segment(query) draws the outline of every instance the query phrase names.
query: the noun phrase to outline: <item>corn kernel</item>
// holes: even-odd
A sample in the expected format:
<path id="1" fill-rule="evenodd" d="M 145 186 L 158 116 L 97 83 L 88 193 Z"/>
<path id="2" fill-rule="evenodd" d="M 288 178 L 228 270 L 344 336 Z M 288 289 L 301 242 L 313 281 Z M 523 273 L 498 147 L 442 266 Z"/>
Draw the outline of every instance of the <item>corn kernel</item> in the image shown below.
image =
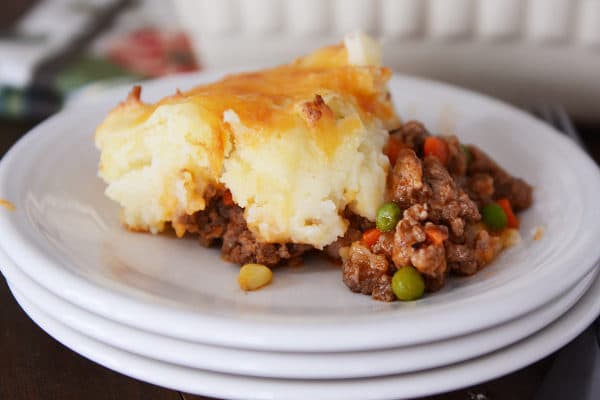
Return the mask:
<path id="1" fill-rule="evenodd" d="M 247 291 L 255 290 L 269 284 L 272 280 L 273 275 L 271 270 L 267 267 L 261 264 L 254 264 L 246 264 L 241 267 L 238 277 L 238 283 L 241 289 Z"/>
<path id="2" fill-rule="evenodd" d="M 517 244 L 521 241 L 521 238 L 520 234 L 518 230 L 513 228 L 508 228 L 503 231 L 501 237 L 502 240 L 505 248 L 507 248 L 513 246 Z"/>
<path id="3" fill-rule="evenodd" d="M 10 211 L 14 211 L 15 209 L 15 207 L 10 201 L 0 198 L 0 205 Z"/>

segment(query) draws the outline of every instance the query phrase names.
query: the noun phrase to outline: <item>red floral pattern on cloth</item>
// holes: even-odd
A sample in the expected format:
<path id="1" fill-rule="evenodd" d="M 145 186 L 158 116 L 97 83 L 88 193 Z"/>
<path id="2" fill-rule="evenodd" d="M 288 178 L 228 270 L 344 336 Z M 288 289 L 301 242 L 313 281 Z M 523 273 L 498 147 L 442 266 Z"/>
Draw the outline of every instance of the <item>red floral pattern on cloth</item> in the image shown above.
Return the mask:
<path id="1" fill-rule="evenodd" d="M 199 70 L 200 66 L 193 53 L 191 44 L 187 34 L 180 32 L 163 32 L 153 28 L 144 28 L 132 32 L 114 41 L 108 48 L 107 55 L 110 61 L 130 71 L 146 77 L 155 77 L 182 72 Z"/>

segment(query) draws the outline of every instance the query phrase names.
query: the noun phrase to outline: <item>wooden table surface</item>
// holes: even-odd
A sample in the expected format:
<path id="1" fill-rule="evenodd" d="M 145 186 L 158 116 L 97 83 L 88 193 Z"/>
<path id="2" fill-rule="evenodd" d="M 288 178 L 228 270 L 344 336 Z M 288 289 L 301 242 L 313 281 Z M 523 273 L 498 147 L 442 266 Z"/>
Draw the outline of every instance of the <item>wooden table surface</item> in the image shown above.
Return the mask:
<path id="1" fill-rule="evenodd" d="M 107 369 L 73 352 L 53 339 L 32 322 L 16 303 L 6 285 L 4 279 L 0 279 L 0 400 L 53 400 L 109 399 L 128 400 L 141 399 L 172 400 L 181 399 L 191 400 L 208 399 L 205 397 L 194 396 L 162 388 L 133 379 Z M 552 355 L 528 367 L 501 378 L 469 388 L 428 398 L 439 400 L 460 400 L 483 399 L 475 394 L 485 394 L 487 399 L 503 399 L 524 400 L 532 397 L 552 362 Z M 0 158 L 15 141 L 34 124 L 0 120 Z M 598 162 L 600 158 L 600 126 L 579 126 L 590 151 Z"/>

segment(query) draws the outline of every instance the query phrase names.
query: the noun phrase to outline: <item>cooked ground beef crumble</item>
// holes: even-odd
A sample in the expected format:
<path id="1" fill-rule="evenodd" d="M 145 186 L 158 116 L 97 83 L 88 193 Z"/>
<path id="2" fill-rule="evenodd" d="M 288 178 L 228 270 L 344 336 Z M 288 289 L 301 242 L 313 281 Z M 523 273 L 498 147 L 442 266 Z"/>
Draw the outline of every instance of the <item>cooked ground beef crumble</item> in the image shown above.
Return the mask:
<path id="1" fill-rule="evenodd" d="M 395 141 L 397 147 L 387 179 L 386 198 L 399 206 L 403 212 L 393 231 L 380 233 L 376 242 L 368 246 L 362 239 L 363 233 L 374 228 L 375 224 L 346 210 L 343 216 L 350 222 L 346 234 L 323 249 L 323 253 L 333 259 L 342 260 L 342 281 L 354 292 L 370 295 L 376 300 L 391 301 L 396 299 L 392 287 L 392 276 L 399 267 L 412 266 L 423 276 L 426 290 L 432 292 L 442 288 L 449 273 L 472 275 L 492 261 L 504 246 L 500 235 L 487 229 L 481 222 L 481 211 L 484 206 L 500 198 L 508 199 L 515 211 L 525 210 L 532 204 L 532 187 L 523 180 L 510 175 L 481 150 L 473 145 L 463 147 L 456 136 L 438 136 L 445 144 L 445 163 L 433 155 L 425 155 L 424 144 L 429 134 L 421 123 L 410 120 L 399 129 L 390 133 L 390 141 Z M 263 243 L 258 241 L 246 225 L 242 208 L 224 199 L 227 193 L 215 191 L 206 209 L 189 216 L 182 216 L 178 222 L 184 224 L 188 232 L 197 234 L 202 246 L 219 246 L 224 259 L 237 264 L 258 263 L 269 266 L 298 262 L 304 254 L 315 249 L 309 245 L 289 243 Z"/>
<path id="2" fill-rule="evenodd" d="M 481 222 L 480 210 L 486 205 L 500 198 L 507 198 L 516 211 L 528 208 L 532 202 L 532 187 L 521 179 L 511 176 L 480 149 L 471 145 L 464 150 L 455 136 L 438 137 L 447 145 L 447 161 L 444 166 L 436 156 L 424 156 L 423 144 L 429 134 L 420 122 L 410 121 L 397 131 L 391 133 L 390 139 L 402 144 L 388 177 L 387 188 L 387 198 L 399 205 L 403 213 L 393 232 L 385 232 L 380 235 L 376 243 L 369 248 L 356 242 L 351 245 L 342 265 L 344 282 L 352 291 L 372 295 L 375 300 L 391 301 L 395 299 L 391 292 L 390 278 L 396 270 L 404 266 L 414 266 L 424 277 L 426 290 L 431 292 L 442 288 L 449 273 L 472 275 L 491 262 L 504 246 L 502 236 L 488 230 Z M 431 241 L 430 237 L 440 238 L 438 243 Z"/>
<path id="3" fill-rule="evenodd" d="M 273 266 L 286 262 L 294 262 L 303 254 L 312 249 L 312 246 L 300 244 L 286 243 L 267 243 L 259 242 L 248 228 L 243 215 L 243 209 L 234 204 L 228 205 L 224 204 L 222 194 L 213 197 L 205 210 L 198 212 L 191 216 L 183 216 L 180 221 L 184 223 L 189 232 L 197 234 L 200 242 L 203 246 L 220 246 L 223 259 L 237 264 L 256 263 Z"/>

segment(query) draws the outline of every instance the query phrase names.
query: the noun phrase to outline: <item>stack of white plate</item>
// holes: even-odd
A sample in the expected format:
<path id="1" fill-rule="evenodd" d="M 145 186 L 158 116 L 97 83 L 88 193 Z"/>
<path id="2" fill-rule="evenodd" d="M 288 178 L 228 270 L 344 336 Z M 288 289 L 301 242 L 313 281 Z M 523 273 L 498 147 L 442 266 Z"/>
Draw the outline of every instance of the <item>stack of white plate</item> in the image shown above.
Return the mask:
<path id="1" fill-rule="evenodd" d="M 103 196 L 104 185 L 96 176 L 98 157 L 91 134 L 108 110 L 124 97 L 126 89 L 117 89 L 74 104 L 28 133 L 0 162 L 0 196 L 17 206 L 14 212 L 0 210 L 0 267 L 21 307 L 47 332 L 72 349 L 108 367 L 137 378 L 184 391 L 225 398 L 344 398 L 349 399 L 414 397 L 458 388 L 502 375 L 536 361 L 570 341 L 600 313 L 600 286 L 595 267 L 600 257 L 600 207 L 600 175 L 595 164 L 569 140 L 524 113 L 489 98 L 437 83 L 397 75 L 389 84 L 400 115 L 421 120 L 435 133 L 457 132 L 463 141 L 480 145 L 510 171 L 535 185 L 535 205 L 522 214 L 521 243 L 505 251 L 494 263 L 471 278 L 451 278 L 444 289 L 415 302 L 381 303 L 351 292 L 342 284 L 339 267 L 316 257 L 298 267 L 277 269 L 273 284 L 257 292 L 243 293 L 236 284 L 238 267 L 221 261 L 218 251 L 202 248 L 192 239 L 129 233 L 119 225 L 117 207 Z M 151 100 L 217 77 L 213 73 L 172 78 L 148 83 L 143 91 Z"/>

